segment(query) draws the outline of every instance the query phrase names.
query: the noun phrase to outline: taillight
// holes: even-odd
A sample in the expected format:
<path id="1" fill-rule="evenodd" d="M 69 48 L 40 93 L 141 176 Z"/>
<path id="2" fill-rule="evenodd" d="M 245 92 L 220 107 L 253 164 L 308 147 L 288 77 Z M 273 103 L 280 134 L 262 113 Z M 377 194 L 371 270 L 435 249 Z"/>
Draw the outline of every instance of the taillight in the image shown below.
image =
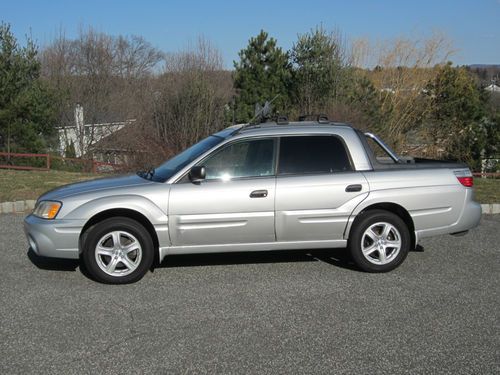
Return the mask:
<path id="1" fill-rule="evenodd" d="M 472 174 L 469 169 L 464 169 L 460 170 L 455 170 L 454 173 L 458 180 L 463 186 L 468 187 L 473 187 L 473 178 Z"/>
<path id="2" fill-rule="evenodd" d="M 463 186 L 468 187 L 473 187 L 473 177 L 457 177 L 458 180 Z"/>

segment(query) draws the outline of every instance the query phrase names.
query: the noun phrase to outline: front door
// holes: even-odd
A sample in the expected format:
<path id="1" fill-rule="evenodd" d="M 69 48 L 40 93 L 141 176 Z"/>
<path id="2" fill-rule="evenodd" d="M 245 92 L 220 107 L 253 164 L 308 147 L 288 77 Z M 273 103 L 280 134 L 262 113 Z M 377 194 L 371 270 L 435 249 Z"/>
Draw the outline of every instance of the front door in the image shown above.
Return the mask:
<path id="1" fill-rule="evenodd" d="M 259 138 L 256 139 L 237 140 L 222 147 L 197 164 L 206 168 L 206 180 L 193 184 L 187 177 L 172 186 L 169 197 L 169 226 L 172 246 L 192 246 L 275 242 L 275 218 L 274 207 L 276 183 L 275 172 L 276 149 L 275 140 L 271 138 Z"/>

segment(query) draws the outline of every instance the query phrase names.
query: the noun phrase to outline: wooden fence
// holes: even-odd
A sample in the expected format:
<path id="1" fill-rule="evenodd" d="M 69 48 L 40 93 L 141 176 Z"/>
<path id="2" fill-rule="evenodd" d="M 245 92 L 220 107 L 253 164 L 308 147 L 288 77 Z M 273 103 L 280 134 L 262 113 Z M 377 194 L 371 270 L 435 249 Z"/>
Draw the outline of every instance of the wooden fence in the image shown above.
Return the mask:
<path id="1" fill-rule="evenodd" d="M 21 153 L 12 153 L 0 152 L 0 169 L 29 170 L 39 170 L 43 171 L 54 170 L 61 170 L 91 173 L 111 173 L 121 171 L 125 168 L 121 165 L 112 163 L 101 162 L 89 159 L 67 158 L 49 154 Z M 477 172 L 472 174 L 475 177 L 500 178 L 500 173 L 483 173 Z"/>
<path id="2" fill-rule="evenodd" d="M 41 171 L 56 170 L 61 170 L 77 172 L 94 173 L 112 173 L 122 170 L 123 166 L 116 164 L 87 159 L 69 158 L 48 154 L 22 153 L 14 153 L 0 152 L 0 169 L 29 170 L 37 170 Z"/>

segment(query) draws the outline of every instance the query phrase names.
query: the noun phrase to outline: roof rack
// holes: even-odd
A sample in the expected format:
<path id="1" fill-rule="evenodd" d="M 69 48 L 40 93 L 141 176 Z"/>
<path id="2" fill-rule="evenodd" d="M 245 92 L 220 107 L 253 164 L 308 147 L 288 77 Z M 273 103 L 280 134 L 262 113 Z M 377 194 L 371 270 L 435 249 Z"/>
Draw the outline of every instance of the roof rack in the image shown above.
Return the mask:
<path id="1" fill-rule="evenodd" d="M 315 120 L 319 123 L 325 124 L 330 122 L 327 115 L 325 114 L 305 114 L 307 115 L 303 115 L 299 116 L 299 122 L 302 122 L 308 120 L 306 119 L 311 119 L 311 118 Z"/>
<path id="2" fill-rule="evenodd" d="M 270 121 L 256 123 L 254 122 L 250 122 L 237 129 L 233 133 L 233 135 L 237 134 L 242 131 L 246 129 L 253 128 L 258 128 L 262 127 L 260 126 L 269 122 L 275 122 L 277 126 L 278 125 L 288 125 L 289 123 L 288 117 L 283 115 L 279 115 L 273 119 L 269 119 Z"/>
<path id="3" fill-rule="evenodd" d="M 276 124 L 279 125 L 285 125 L 289 124 L 289 121 L 287 116 L 282 115 L 278 115 L 276 119 Z"/>
<path id="4" fill-rule="evenodd" d="M 263 127 L 268 126 L 293 125 L 299 125 L 300 122 L 305 122 L 307 118 L 313 116 L 319 124 L 335 126 L 340 126 L 347 127 L 355 129 L 352 125 L 348 123 L 344 123 L 329 121 L 325 115 L 311 115 L 301 116 L 299 122 L 289 122 L 286 116 L 281 115 L 276 117 L 273 119 L 269 119 L 270 121 L 258 123 L 247 123 L 236 129 L 231 135 L 235 135 L 239 133 L 244 130 L 250 129 L 254 129 Z"/>

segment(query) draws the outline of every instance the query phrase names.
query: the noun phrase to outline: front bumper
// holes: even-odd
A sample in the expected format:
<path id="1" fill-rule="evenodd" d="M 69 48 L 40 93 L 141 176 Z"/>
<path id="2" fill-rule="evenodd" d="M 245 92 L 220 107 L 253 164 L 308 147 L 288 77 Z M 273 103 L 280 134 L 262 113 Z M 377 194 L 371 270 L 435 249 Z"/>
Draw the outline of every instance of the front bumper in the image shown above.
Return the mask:
<path id="1" fill-rule="evenodd" d="M 32 215 L 28 215 L 24 221 L 24 230 L 31 248 L 37 255 L 49 257 L 72 259 L 79 259 L 79 236 L 86 221 L 80 220 L 50 220 L 42 219 Z"/>

